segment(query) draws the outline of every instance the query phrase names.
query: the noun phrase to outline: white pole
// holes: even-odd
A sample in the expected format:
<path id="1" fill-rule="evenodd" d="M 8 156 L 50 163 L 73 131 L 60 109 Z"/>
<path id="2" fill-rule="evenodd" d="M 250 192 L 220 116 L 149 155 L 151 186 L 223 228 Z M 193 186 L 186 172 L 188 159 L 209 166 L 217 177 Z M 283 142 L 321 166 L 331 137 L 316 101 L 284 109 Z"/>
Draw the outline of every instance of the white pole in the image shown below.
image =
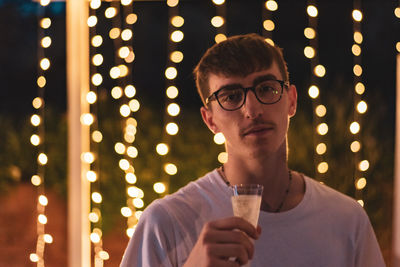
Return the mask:
<path id="1" fill-rule="evenodd" d="M 85 177 L 90 165 L 81 160 L 82 153 L 89 151 L 89 127 L 81 124 L 80 121 L 81 114 L 89 112 L 89 105 L 85 99 L 86 94 L 89 90 L 89 33 L 87 24 L 88 12 L 88 0 L 66 0 L 67 59 L 67 96 L 68 102 L 67 106 L 68 112 L 68 221 L 68 266 L 73 267 L 87 267 L 91 265 L 90 242 L 89 236 L 90 230 L 90 224 L 88 218 L 90 206 L 90 186 L 88 181 Z"/>
<path id="2" fill-rule="evenodd" d="M 395 146 L 395 155 L 394 178 L 393 206 L 393 249 L 392 247 L 393 255 L 393 267 L 400 267 L 400 53 L 397 56 L 397 73 L 396 98 L 396 123 Z"/>

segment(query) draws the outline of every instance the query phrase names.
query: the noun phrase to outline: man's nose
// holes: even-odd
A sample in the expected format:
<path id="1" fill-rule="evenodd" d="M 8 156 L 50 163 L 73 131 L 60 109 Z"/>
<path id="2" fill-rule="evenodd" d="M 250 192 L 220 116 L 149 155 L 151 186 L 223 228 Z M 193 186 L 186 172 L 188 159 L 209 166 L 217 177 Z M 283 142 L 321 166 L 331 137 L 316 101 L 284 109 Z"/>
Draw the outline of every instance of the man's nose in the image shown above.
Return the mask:
<path id="1" fill-rule="evenodd" d="M 262 115 L 262 103 L 260 103 L 256 97 L 255 93 L 251 90 L 250 89 L 247 93 L 246 99 L 244 105 L 244 111 L 247 118 L 256 118 Z"/>

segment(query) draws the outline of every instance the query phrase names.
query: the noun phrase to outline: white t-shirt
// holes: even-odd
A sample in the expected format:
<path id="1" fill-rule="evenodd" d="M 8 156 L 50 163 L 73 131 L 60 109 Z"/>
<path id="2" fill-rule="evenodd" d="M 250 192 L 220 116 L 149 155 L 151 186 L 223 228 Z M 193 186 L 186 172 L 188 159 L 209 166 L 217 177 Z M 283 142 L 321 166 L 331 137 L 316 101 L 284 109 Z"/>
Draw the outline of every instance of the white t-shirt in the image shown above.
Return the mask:
<path id="1" fill-rule="evenodd" d="M 354 200 L 347 196 L 319 183 L 305 176 L 306 191 L 303 200 L 293 209 L 279 213 L 260 212 L 259 223 L 262 229 L 262 233 L 259 239 L 255 241 L 255 253 L 251 263 L 251 267 L 264 267 L 268 266 L 277 267 L 315 267 L 319 266 L 330 267 L 378 267 L 385 266 L 381 252 L 367 215 L 362 207 Z M 190 183 L 175 193 L 154 201 L 143 213 L 133 236 L 130 240 L 123 257 L 120 267 L 154 267 L 159 266 L 174 267 L 183 265 L 195 244 L 204 224 L 209 221 L 233 215 L 230 199 L 232 193 L 230 189 L 223 181 L 218 172 L 214 170 L 196 181 Z"/>

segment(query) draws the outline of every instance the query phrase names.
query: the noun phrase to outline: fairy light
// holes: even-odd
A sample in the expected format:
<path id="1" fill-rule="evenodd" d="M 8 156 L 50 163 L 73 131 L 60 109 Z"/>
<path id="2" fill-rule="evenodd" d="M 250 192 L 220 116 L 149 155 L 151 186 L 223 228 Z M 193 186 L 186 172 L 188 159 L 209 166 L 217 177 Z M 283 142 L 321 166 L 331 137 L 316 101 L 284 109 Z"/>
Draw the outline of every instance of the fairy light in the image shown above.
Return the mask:
<path id="1" fill-rule="evenodd" d="M 31 117 L 30 122 L 34 129 L 34 133 L 30 136 L 30 142 L 35 148 L 37 154 L 36 158 L 37 164 L 37 173 L 31 176 L 31 184 L 36 187 L 37 193 L 37 208 L 36 212 L 37 216 L 36 225 L 37 232 L 36 247 L 35 252 L 29 253 L 29 260 L 39 266 L 44 266 L 44 255 L 45 245 L 53 243 L 53 238 L 50 233 L 46 233 L 45 227 L 49 220 L 46 214 L 46 208 L 49 204 L 49 200 L 45 193 L 45 172 L 46 166 L 49 160 L 48 156 L 44 150 L 45 136 L 45 102 L 44 98 L 47 82 L 46 78 L 47 72 L 51 67 L 51 59 L 45 55 L 48 54 L 47 50 L 52 46 L 52 38 L 48 35 L 52 22 L 51 18 L 45 16 L 45 7 L 50 4 L 50 0 L 42 0 L 38 2 L 41 6 L 38 15 L 38 41 L 39 43 L 37 52 L 38 56 L 38 76 L 37 81 L 38 95 L 32 101 L 32 105 L 35 111 Z"/>
<path id="2" fill-rule="evenodd" d="M 362 99 L 365 91 L 365 87 L 362 82 L 362 78 L 363 70 L 361 61 L 363 38 L 361 27 L 361 23 L 363 19 L 363 13 L 361 9 L 361 0 L 354 0 L 353 4 L 354 8 L 351 14 L 353 21 L 353 43 L 350 48 L 353 55 L 353 70 L 354 92 L 353 96 L 354 102 L 353 119 L 350 123 L 349 130 L 353 139 L 350 146 L 350 149 L 353 155 L 354 163 L 354 173 L 355 197 L 360 204 L 360 205 L 364 206 L 365 202 L 363 200 L 363 191 L 367 184 L 366 172 L 369 168 L 369 164 L 368 160 L 361 160 L 362 156 L 362 144 L 361 140 L 362 122 L 362 115 L 366 113 L 368 106 L 366 101 Z"/>
<path id="3" fill-rule="evenodd" d="M 326 161 L 326 154 L 328 150 L 328 146 L 324 140 L 324 136 L 329 132 L 329 127 L 325 119 L 327 111 L 326 106 L 321 103 L 321 89 L 319 86 L 319 82 L 326 74 L 326 67 L 319 63 L 318 48 L 318 36 L 317 32 L 318 20 L 318 8 L 315 0 L 309 0 L 307 4 L 306 11 L 308 18 L 308 24 L 304 31 L 304 35 L 308 42 L 304 49 L 304 56 L 310 60 L 311 75 L 310 82 L 311 84 L 308 90 L 308 96 L 312 99 L 313 109 L 313 123 L 315 128 L 314 137 L 314 144 L 315 150 L 314 157 L 315 175 L 317 179 L 322 181 L 329 169 L 329 165 Z"/>
<path id="4" fill-rule="evenodd" d="M 274 21 L 273 20 L 273 16 L 274 12 L 278 10 L 278 5 L 277 0 L 266 0 L 264 4 L 264 6 L 262 10 L 263 28 L 263 37 L 264 35 L 266 41 L 272 45 L 274 45 L 274 42 L 272 37 L 273 35 L 273 31 L 275 30 L 276 26 Z"/>
<path id="5" fill-rule="evenodd" d="M 214 38 L 215 42 L 218 43 L 227 39 L 226 32 L 226 9 L 225 0 L 212 0 L 212 2 L 215 6 L 216 10 L 216 14 L 210 20 L 210 24 L 215 28 L 216 32 L 216 34 Z"/>

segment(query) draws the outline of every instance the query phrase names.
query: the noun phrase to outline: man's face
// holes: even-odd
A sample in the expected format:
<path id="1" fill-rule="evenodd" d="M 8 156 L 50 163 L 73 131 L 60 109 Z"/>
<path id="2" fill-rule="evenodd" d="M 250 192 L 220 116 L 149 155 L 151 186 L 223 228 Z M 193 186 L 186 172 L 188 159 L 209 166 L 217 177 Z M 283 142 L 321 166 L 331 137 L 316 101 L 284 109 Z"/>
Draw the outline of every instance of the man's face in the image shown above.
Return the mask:
<path id="1" fill-rule="evenodd" d="M 204 107 L 201 108 L 203 119 L 213 133 L 222 132 L 226 139 L 226 147 L 229 155 L 248 156 L 253 156 L 269 154 L 276 152 L 280 149 L 286 149 L 286 138 L 289 122 L 289 118 L 296 113 L 297 94 L 295 86 L 290 85 L 288 89 L 284 88 L 282 97 L 277 103 L 266 105 L 259 102 L 252 91 L 248 91 L 245 103 L 240 109 L 232 111 L 228 111 L 221 108 L 217 101 L 210 101 L 211 108 L 207 109 Z M 211 74 L 209 78 L 210 95 L 224 86 L 236 84 L 245 88 L 257 85 L 261 77 L 265 77 L 278 80 L 282 80 L 282 76 L 275 62 L 271 68 L 252 73 L 245 77 L 227 77 Z"/>

